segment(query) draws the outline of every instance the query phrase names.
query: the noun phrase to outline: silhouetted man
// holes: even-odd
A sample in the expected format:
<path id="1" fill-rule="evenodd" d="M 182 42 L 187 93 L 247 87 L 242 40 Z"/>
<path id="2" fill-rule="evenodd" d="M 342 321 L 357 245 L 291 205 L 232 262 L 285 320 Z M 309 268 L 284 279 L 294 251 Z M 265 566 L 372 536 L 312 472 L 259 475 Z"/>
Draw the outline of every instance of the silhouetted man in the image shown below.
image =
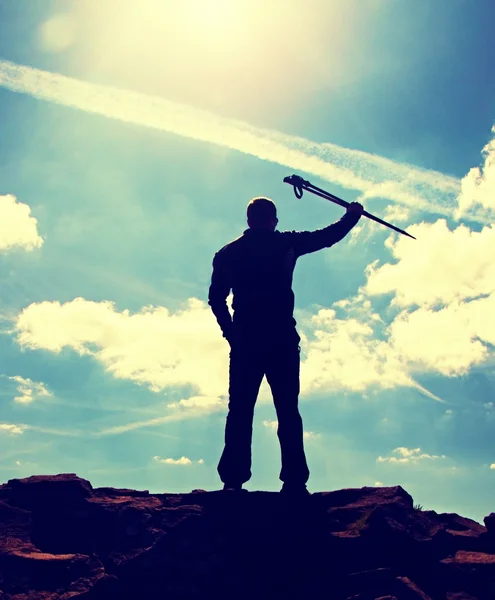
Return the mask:
<path id="1" fill-rule="evenodd" d="M 306 484 L 309 474 L 304 449 L 302 420 L 298 409 L 300 356 L 299 337 L 293 316 L 294 296 L 292 289 L 293 271 L 298 257 L 331 246 L 344 238 L 360 219 L 363 208 L 357 201 L 350 204 L 345 215 L 337 222 L 317 231 L 276 231 L 278 222 L 275 204 L 270 199 L 261 197 L 252 199 L 247 207 L 247 231 L 215 253 L 209 296 L 209 304 L 230 347 L 229 402 L 225 433 L 225 445 L 218 467 L 218 472 L 226 490 L 239 490 L 251 478 L 251 450 L 254 409 L 262 379 L 265 375 L 270 386 L 277 415 L 282 467 L 280 475 L 283 493 L 308 495 Z M 233 290 L 233 319 L 225 300 Z"/>

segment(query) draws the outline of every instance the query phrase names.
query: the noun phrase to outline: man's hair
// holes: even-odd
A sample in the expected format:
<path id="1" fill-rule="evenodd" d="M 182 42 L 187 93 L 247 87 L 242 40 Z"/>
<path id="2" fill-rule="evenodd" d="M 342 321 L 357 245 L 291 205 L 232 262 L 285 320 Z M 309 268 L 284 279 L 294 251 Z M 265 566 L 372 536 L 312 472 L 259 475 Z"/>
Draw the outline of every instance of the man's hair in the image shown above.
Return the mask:
<path id="1" fill-rule="evenodd" d="M 275 204 L 271 199 L 264 197 L 256 197 L 250 201 L 247 207 L 247 217 L 249 222 L 255 225 L 268 222 L 268 220 L 277 218 L 277 212 Z"/>

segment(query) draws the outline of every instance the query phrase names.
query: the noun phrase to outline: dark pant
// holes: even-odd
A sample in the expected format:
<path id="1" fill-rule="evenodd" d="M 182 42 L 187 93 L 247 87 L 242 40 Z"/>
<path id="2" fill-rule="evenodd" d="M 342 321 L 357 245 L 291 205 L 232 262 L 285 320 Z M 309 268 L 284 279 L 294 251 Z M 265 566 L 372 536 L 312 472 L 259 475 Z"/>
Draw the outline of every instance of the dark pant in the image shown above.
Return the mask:
<path id="1" fill-rule="evenodd" d="M 287 484 L 305 484 L 310 476 L 304 451 L 302 421 L 298 408 L 300 354 L 298 334 L 280 338 L 275 341 L 259 341 L 257 345 L 250 341 L 238 339 L 232 344 L 230 355 L 229 410 L 226 421 L 225 438 L 225 447 L 218 466 L 218 472 L 222 481 L 231 485 L 241 485 L 251 478 L 251 450 L 254 409 L 262 379 L 265 374 L 270 386 L 279 424 L 277 432 L 281 449 L 282 468 L 280 474 L 280 479 Z"/>

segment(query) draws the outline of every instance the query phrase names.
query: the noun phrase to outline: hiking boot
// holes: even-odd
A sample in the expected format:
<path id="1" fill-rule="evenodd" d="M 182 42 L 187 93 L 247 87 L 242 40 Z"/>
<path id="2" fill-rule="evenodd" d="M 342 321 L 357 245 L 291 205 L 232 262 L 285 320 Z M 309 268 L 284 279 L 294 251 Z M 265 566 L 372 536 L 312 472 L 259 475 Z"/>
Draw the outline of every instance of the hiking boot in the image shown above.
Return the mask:
<path id="1" fill-rule="evenodd" d="M 231 484 L 225 483 L 223 489 L 223 491 L 236 492 L 243 492 L 248 491 L 243 489 L 242 484 Z"/>
<path id="2" fill-rule="evenodd" d="M 297 499 L 302 498 L 306 498 L 311 495 L 307 488 L 305 484 L 290 484 L 284 483 L 280 491 L 280 493 L 284 496 Z"/>

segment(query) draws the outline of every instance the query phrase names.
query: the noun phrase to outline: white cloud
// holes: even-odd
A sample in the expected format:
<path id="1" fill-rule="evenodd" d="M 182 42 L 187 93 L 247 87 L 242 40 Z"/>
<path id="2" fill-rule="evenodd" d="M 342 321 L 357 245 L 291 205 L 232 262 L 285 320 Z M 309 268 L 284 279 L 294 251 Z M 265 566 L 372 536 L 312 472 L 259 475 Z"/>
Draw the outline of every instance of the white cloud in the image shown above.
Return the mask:
<path id="1" fill-rule="evenodd" d="M 319 144 L 306 139 L 255 127 L 237 120 L 230 119 L 160 98 L 90 83 L 6 61 L 0 61 L 0 85 L 11 90 L 80 110 L 214 144 L 233 149 L 258 158 L 311 174 L 344 187 L 359 190 L 373 196 L 389 198 L 416 209 L 429 211 L 439 214 L 450 214 L 461 185 L 458 179 L 377 156 L 331 144 Z"/>
<path id="2" fill-rule="evenodd" d="M 392 451 L 396 456 L 391 456 L 385 457 L 379 456 L 376 462 L 398 464 L 414 464 L 426 460 L 446 459 L 446 455 L 432 455 L 425 453 L 419 453 L 421 452 L 420 448 L 410 449 L 403 447 L 398 447 Z"/>
<path id="3" fill-rule="evenodd" d="M 489 350 L 480 338 L 489 339 L 491 344 L 495 339 L 495 328 L 488 319 L 486 327 L 483 326 L 483 318 L 490 318 L 495 302 L 495 296 L 493 299 L 476 301 L 466 304 L 452 304 L 439 311 L 422 308 L 411 313 L 403 312 L 394 320 L 389 329 L 390 335 L 389 340 L 391 345 L 400 356 L 409 363 L 411 370 L 435 371 L 446 376 L 459 376 L 467 373 L 472 367 L 483 363 L 489 355 Z"/>
<path id="4" fill-rule="evenodd" d="M 413 306 L 433 306 L 439 304 L 446 304 L 455 300 L 471 299 L 495 291 L 495 264 L 491 257 L 495 254 L 495 228 L 486 226 L 479 232 L 472 231 L 463 224 L 451 231 L 445 220 L 441 219 L 434 223 L 423 223 L 410 228 L 410 232 L 418 238 L 415 242 L 402 236 L 389 238 L 387 244 L 397 262 L 380 265 L 376 262 L 369 265 L 367 269 L 367 282 L 362 291 L 370 296 L 394 293 L 392 304 L 402 307 Z"/>
<path id="5" fill-rule="evenodd" d="M 349 237 L 349 243 L 352 245 L 357 245 L 362 246 L 367 244 L 374 236 L 377 232 L 381 230 L 384 226 L 377 223 L 372 220 L 362 218 L 358 225 L 355 226 L 351 231 Z M 327 258 L 330 260 L 330 257 Z"/>
<path id="6" fill-rule="evenodd" d="M 374 348 L 380 348 L 383 356 L 390 357 L 391 361 L 379 364 L 386 367 L 388 386 L 392 387 L 397 375 L 404 385 L 418 372 L 432 371 L 450 377 L 466 374 L 473 367 L 487 363 L 492 359 L 495 342 L 495 322 L 492 317 L 495 309 L 495 230 L 491 224 L 478 232 L 462 224 L 451 230 L 445 220 L 441 219 L 433 223 L 421 223 L 407 228 L 417 241 L 392 234 L 384 244 L 391 252 L 393 261 L 383 264 L 376 261 L 367 266 L 367 281 L 355 298 L 333 305 L 346 311 L 346 321 L 329 320 L 323 329 L 327 352 L 316 344 L 322 359 L 314 365 L 310 379 L 313 385 L 326 374 L 326 386 L 337 381 L 341 372 L 344 380 L 350 380 L 350 371 L 352 348 L 358 358 L 356 389 L 360 389 L 376 379 L 377 368 Z M 484 148 L 485 162 L 483 169 L 473 170 L 463 181 L 463 196 L 459 199 L 461 212 L 470 210 L 473 198 L 485 208 L 495 207 L 495 138 Z M 378 316 L 373 322 L 369 315 L 373 313 L 370 303 L 364 311 L 366 300 L 383 295 L 391 295 L 390 305 L 394 311 L 400 310 L 388 327 L 378 330 L 383 318 Z M 375 190 L 365 192 L 364 198 L 380 195 L 380 185 Z M 333 353 L 333 366 L 329 360 Z"/>
<path id="7" fill-rule="evenodd" d="M 458 208 L 455 214 L 455 218 L 460 218 L 464 215 L 474 206 L 475 210 L 480 208 L 487 209 L 491 212 L 495 209 L 495 136 L 485 146 L 482 151 L 484 159 L 484 164 L 480 167 L 473 167 L 461 181 L 461 191 L 458 200 Z M 495 134 L 495 125 L 492 129 L 492 133 Z"/>
<path id="8" fill-rule="evenodd" d="M 384 389 L 392 389 L 399 386 L 417 386 L 408 373 L 406 364 L 389 344 L 376 338 L 374 328 L 369 324 L 354 318 L 338 319 L 333 309 L 322 309 L 305 324 L 305 329 L 312 331 L 312 338 L 302 338 L 302 348 L 307 353 L 301 369 L 301 387 L 303 395 L 318 391 L 329 391 L 343 388 L 354 391 L 362 391 L 371 386 L 377 386 Z M 374 322 L 373 315 L 369 319 Z"/>
<path id="9" fill-rule="evenodd" d="M 193 412 L 224 410 L 228 385 L 228 347 L 208 306 L 199 300 L 190 299 L 182 310 L 172 313 L 164 307 L 146 307 L 134 314 L 126 310 L 119 312 L 111 302 L 93 302 L 79 298 L 64 304 L 48 301 L 30 305 L 17 316 L 13 330 L 21 348 L 43 349 L 56 353 L 67 347 L 82 355 L 88 355 L 99 361 L 110 374 L 119 379 L 128 379 L 158 392 L 170 386 L 193 385 L 195 392 L 192 396 L 166 405 L 176 413 L 107 428 L 98 434 L 120 433 L 180 418 L 184 411 Z M 362 308 L 344 303 L 340 306 L 368 319 L 366 323 L 356 318 L 337 319 L 335 310 L 323 309 L 301 324 L 302 344 L 306 356 L 302 363 L 301 380 L 303 394 L 344 389 L 362 391 L 371 386 L 388 389 L 409 385 L 435 399 L 439 399 L 416 383 L 409 374 L 409 365 L 392 344 L 376 338 L 377 329 L 384 326 L 379 316 L 371 310 L 369 300 L 363 299 Z"/>
<path id="10" fill-rule="evenodd" d="M 381 232 L 390 232 L 390 230 L 383 225 L 367 218 L 362 218 L 358 224 L 352 229 L 349 235 L 350 244 L 360 246 L 365 245 L 373 239 L 376 233 Z M 395 225 L 403 229 L 405 226 L 400 224 L 409 221 L 412 217 L 413 208 L 398 204 L 387 206 L 385 212 L 381 211 L 380 214 L 376 213 L 381 219 L 393 225 Z M 356 200 L 363 203 L 365 209 L 374 214 L 374 212 L 367 201 L 369 194 L 364 194 Z M 396 187 L 387 187 L 390 193 L 387 197 L 392 198 L 397 202 L 401 197 L 404 201 L 404 196 L 398 192 L 394 195 L 392 193 Z M 411 202 L 405 203 L 414 205 L 414 201 L 411 197 Z"/>
<path id="11" fill-rule="evenodd" d="M 23 434 L 26 427 L 22 425 L 10 424 L 4 423 L 0 423 L 0 432 L 4 432 L 9 433 L 13 435 L 18 435 Z"/>
<path id="12" fill-rule="evenodd" d="M 173 313 L 164 307 L 146 307 L 133 315 L 127 310 L 119 312 L 111 302 L 94 302 L 79 298 L 64 304 L 49 301 L 33 304 L 24 309 L 17 317 L 14 328 L 18 342 L 23 348 L 42 349 L 57 353 L 64 348 L 70 348 L 82 355 L 89 355 L 100 361 L 107 371 L 119 379 L 127 379 L 146 386 L 157 392 L 169 386 L 193 385 L 199 390 L 197 395 L 206 398 L 219 398 L 228 388 L 228 347 L 209 308 L 205 303 L 191 298 L 183 309 Z"/>
<path id="13" fill-rule="evenodd" d="M 495 463 L 494 463 L 490 465 L 490 469 L 493 470 L 495 470 Z"/>
<path id="14" fill-rule="evenodd" d="M 369 205 L 368 201 L 376 198 L 389 199 L 394 199 L 400 204 L 410 207 L 412 209 L 426 209 L 425 202 L 420 202 L 420 205 L 416 204 L 417 200 L 417 194 L 412 193 L 412 188 L 405 186 L 401 182 L 391 178 L 376 183 L 364 191 L 356 200 L 364 204 Z M 405 213 L 400 211 L 396 214 L 405 216 Z M 440 215 L 444 211 L 439 211 Z"/>
<path id="15" fill-rule="evenodd" d="M 410 449 L 409 449 L 405 447 L 399 447 L 394 450 L 394 452 L 402 456 L 407 458 L 416 455 L 420 452 L 420 448 Z"/>
<path id="16" fill-rule="evenodd" d="M 200 459 L 196 461 L 192 461 L 192 460 L 188 458 L 183 456 L 179 459 L 167 458 L 161 458 L 158 456 L 153 456 L 153 460 L 161 464 L 174 465 L 179 465 L 183 466 L 195 464 L 204 464 L 204 459 Z"/>
<path id="17" fill-rule="evenodd" d="M 408 221 L 411 217 L 411 210 L 404 206 L 396 205 L 391 205 L 387 207 L 387 208 L 385 213 L 382 218 L 384 220 L 388 222 L 393 224 Z"/>
<path id="18" fill-rule="evenodd" d="M 39 235 L 37 229 L 37 219 L 31 216 L 31 210 L 29 206 L 18 202 L 14 195 L 0 195 L 0 252 L 14 248 L 21 248 L 27 251 L 31 251 L 42 246 L 43 240 Z"/>
<path id="19" fill-rule="evenodd" d="M 278 425 L 278 421 L 276 420 L 264 420 L 262 423 L 264 427 L 265 427 L 274 431 L 277 431 Z M 313 440 L 317 439 L 321 437 L 321 435 L 312 431 L 304 431 L 303 434 L 304 439 L 309 440 Z"/>
<path id="20" fill-rule="evenodd" d="M 367 267 L 367 283 L 359 290 L 362 297 L 392 294 L 391 305 L 403 309 L 395 318 L 385 332 L 388 344 L 407 365 L 411 374 L 418 371 L 435 371 L 446 376 L 458 376 L 466 373 L 475 366 L 486 363 L 493 354 L 491 346 L 495 345 L 495 323 L 492 318 L 495 307 L 495 264 L 491 258 L 495 253 L 495 228 L 486 226 L 479 232 L 472 231 L 463 224 L 451 231 L 443 219 L 433 224 L 421 224 L 411 228 L 418 237 L 418 244 L 407 244 L 410 240 L 390 238 L 387 243 L 396 262 L 379 266 L 376 262 Z"/>
<path id="21" fill-rule="evenodd" d="M 186 399 L 181 399 L 180 401 L 167 404 L 168 408 L 183 410 L 185 409 L 189 411 L 195 409 L 202 411 L 224 410 L 226 406 L 225 400 L 220 397 L 197 396 L 193 396 Z"/>
<path id="22" fill-rule="evenodd" d="M 320 438 L 321 436 L 321 434 L 311 431 L 304 431 L 303 434 L 304 439 L 307 440 L 315 440 Z"/>
<path id="23" fill-rule="evenodd" d="M 47 389 L 44 383 L 40 382 L 34 382 L 30 379 L 19 376 L 11 376 L 7 378 L 18 383 L 17 390 L 19 395 L 14 398 L 14 401 L 23 404 L 28 404 L 30 403 L 39 397 L 48 397 L 52 395 Z"/>

